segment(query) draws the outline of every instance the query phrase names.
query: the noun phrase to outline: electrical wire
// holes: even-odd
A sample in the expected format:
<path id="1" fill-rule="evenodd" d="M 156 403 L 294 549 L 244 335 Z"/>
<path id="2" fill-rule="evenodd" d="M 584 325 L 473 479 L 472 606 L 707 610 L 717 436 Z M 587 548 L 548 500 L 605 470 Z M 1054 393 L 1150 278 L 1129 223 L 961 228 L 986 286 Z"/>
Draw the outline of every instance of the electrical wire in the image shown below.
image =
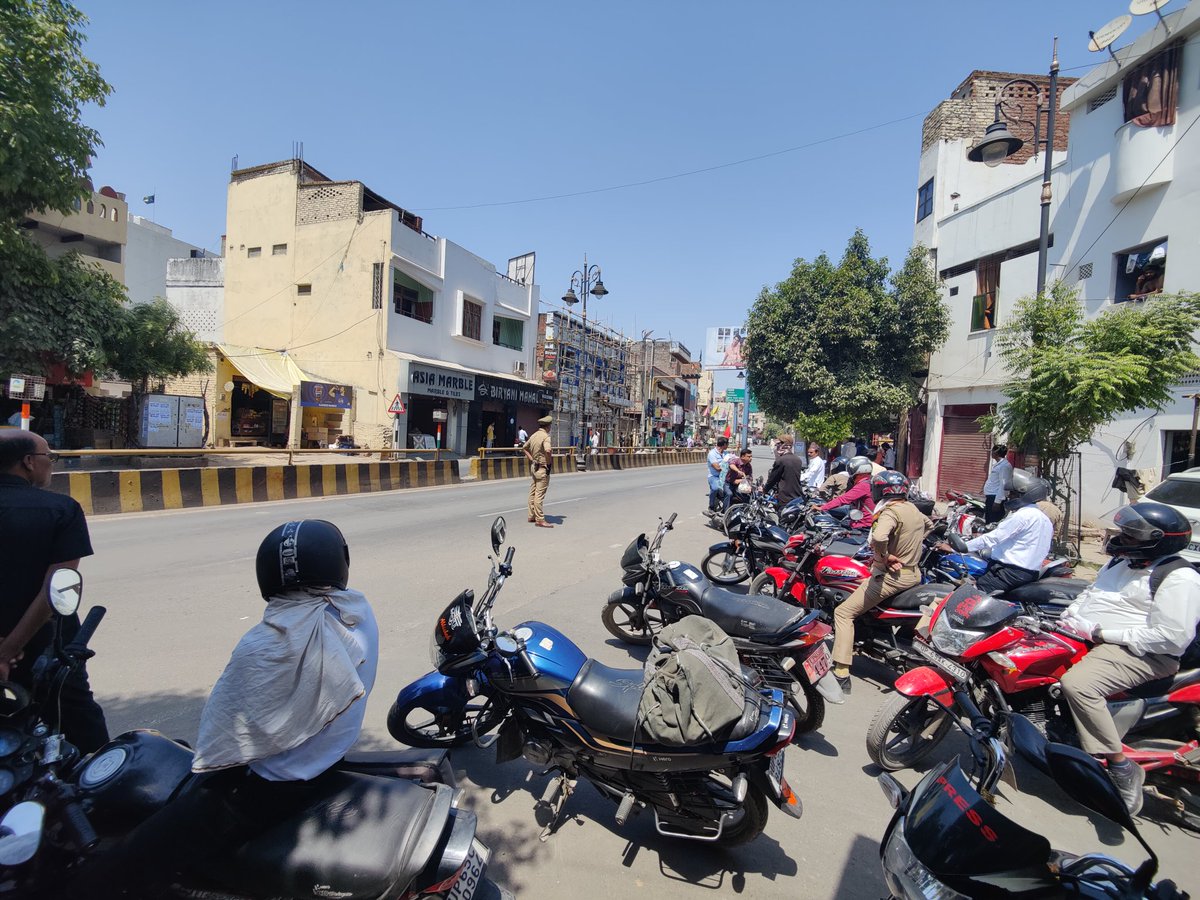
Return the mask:
<path id="1" fill-rule="evenodd" d="M 488 202 L 464 205 L 416 208 L 414 212 L 454 211 L 525 204 L 578 197 L 644 186 L 683 178 L 747 164 L 799 151 L 877 130 L 927 115 L 923 111 L 840 134 L 819 139 L 800 145 L 716 165 L 637 181 L 578 191 L 513 200 Z"/>

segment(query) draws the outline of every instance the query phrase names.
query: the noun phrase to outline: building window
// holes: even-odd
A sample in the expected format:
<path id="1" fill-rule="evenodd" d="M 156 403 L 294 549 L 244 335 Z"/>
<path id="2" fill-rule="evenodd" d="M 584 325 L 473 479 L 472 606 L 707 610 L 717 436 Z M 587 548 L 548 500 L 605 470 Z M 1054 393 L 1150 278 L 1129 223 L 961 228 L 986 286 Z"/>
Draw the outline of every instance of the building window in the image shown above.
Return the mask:
<path id="1" fill-rule="evenodd" d="M 384 264 L 378 262 L 373 264 L 372 287 L 372 309 L 383 309 L 383 274 Z"/>
<path id="2" fill-rule="evenodd" d="M 107 208 L 105 204 L 100 204 L 99 210 L 99 214 L 102 219 L 107 217 Z"/>
<path id="3" fill-rule="evenodd" d="M 81 211 L 82 207 L 82 198 L 76 198 L 72 203 L 73 209 L 77 211 Z"/>
<path id="4" fill-rule="evenodd" d="M 934 180 L 931 179 L 920 187 L 918 191 L 916 221 L 919 222 L 933 213 L 934 187 Z"/>
<path id="5" fill-rule="evenodd" d="M 288 246 L 285 242 L 281 244 L 276 244 L 272 246 L 272 256 L 278 256 L 287 255 Z"/>
<path id="6" fill-rule="evenodd" d="M 310 296 L 312 292 L 312 287 L 311 283 L 306 283 L 302 284 L 297 284 L 297 296 Z"/>
<path id="7" fill-rule="evenodd" d="M 462 336 L 476 340 L 481 340 L 483 308 L 481 304 L 470 300 L 464 297 L 462 315 Z"/>
<path id="8" fill-rule="evenodd" d="M 1179 90 L 1179 69 L 1181 56 L 1182 42 L 1177 42 L 1128 72 L 1123 80 L 1124 121 L 1140 127 L 1160 127 L 1175 124 Z"/>
<path id="9" fill-rule="evenodd" d="M 398 270 L 393 268 L 393 305 L 396 313 L 426 323 L 431 323 L 433 319 L 433 291 Z"/>
<path id="10" fill-rule="evenodd" d="M 519 351 L 523 350 L 524 322 L 521 320 L 498 316 L 494 316 L 492 334 L 493 344 Z"/>
<path id="11" fill-rule="evenodd" d="M 971 332 L 993 330 L 996 326 L 996 301 L 1000 278 L 1001 257 L 994 256 L 979 260 L 976 267 L 977 283 L 977 292 L 972 301 Z"/>
<path id="12" fill-rule="evenodd" d="M 261 256 L 262 247 L 248 247 L 247 250 L 247 258 L 256 258 Z"/>
<path id="13" fill-rule="evenodd" d="M 1115 301 L 1139 300 L 1151 295 L 1162 292 L 1167 260 L 1167 240 L 1161 240 L 1148 243 L 1116 255 L 1117 274 L 1115 296 Z"/>
<path id="14" fill-rule="evenodd" d="M 95 210 L 95 205 L 92 200 L 88 200 L 86 206 L 86 210 L 88 214 L 94 214 Z"/>
<path id="15" fill-rule="evenodd" d="M 110 216 L 112 221 L 115 222 L 119 221 L 119 212 L 117 208 L 113 207 L 110 211 Z"/>

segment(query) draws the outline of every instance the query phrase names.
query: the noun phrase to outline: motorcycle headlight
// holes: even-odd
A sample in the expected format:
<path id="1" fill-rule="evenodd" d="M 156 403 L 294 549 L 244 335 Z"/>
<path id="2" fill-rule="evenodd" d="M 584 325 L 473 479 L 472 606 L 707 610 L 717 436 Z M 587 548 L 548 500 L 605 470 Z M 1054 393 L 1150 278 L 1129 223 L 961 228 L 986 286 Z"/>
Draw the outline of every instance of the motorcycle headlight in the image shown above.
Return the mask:
<path id="1" fill-rule="evenodd" d="M 899 822 L 893 830 L 883 853 L 883 865 L 886 883 L 894 895 L 905 900 L 970 900 L 967 896 L 953 890 L 942 883 L 919 861 L 905 839 L 903 832 L 903 822 Z"/>
<path id="2" fill-rule="evenodd" d="M 983 636 L 984 632 L 964 629 L 956 629 L 950 623 L 948 614 L 944 611 L 938 617 L 931 630 L 930 637 L 934 648 L 945 654 L 956 657 L 960 656 Z"/>

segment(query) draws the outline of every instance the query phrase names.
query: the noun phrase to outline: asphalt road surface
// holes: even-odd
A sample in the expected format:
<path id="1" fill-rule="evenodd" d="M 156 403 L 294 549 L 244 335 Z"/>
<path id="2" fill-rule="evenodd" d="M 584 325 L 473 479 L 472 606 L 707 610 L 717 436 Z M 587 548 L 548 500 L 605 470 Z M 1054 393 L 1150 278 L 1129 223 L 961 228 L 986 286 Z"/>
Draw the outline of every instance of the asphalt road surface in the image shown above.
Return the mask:
<path id="1" fill-rule="evenodd" d="M 428 650 L 435 617 L 461 589 L 487 585 L 490 522 L 504 514 L 517 557 L 495 613 L 501 626 L 535 618 L 559 628 L 589 654 L 609 665 L 639 667 L 641 659 L 609 636 L 599 619 L 603 601 L 619 583 L 618 557 L 639 531 L 653 531 L 659 519 L 677 511 L 680 519 L 664 544 L 664 556 L 698 563 L 719 534 L 706 527 L 704 469 L 697 465 L 553 477 L 546 509 L 555 529 L 538 529 L 526 522 L 526 480 L 486 482 L 455 487 L 196 510 L 92 518 L 95 556 L 83 562 L 85 605 L 103 604 L 110 610 L 93 642 L 92 682 L 114 732 L 146 726 L 186 740 L 194 739 L 203 702 L 241 635 L 262 616 L 252 561 L 266 532 L 289 518 L 320 517 L 340 525 L 351 547 L 351 585 L 369 596 L 381 627 L 381 660 L 364 727 L 362 750 L 395 746 L 386 729 L 386 713 L 398 690 L 430 669 Z M 886 670 L 859 662 L 853 692 L 845 706 L 829 707 L 824 727 L 787 751 L 786 775 L 806 807 L 799 822 L 773 809 L 764 834 L 750 845 L 730 850 L 658 836 L 651 815 L 643 814 L 617 827 L 612 804 L 582 782 L 557 833 L 543 843 L 537 802 L 547 780 L 521 760 L 495 766 L 491 750 L 457 749 L 451 758 L 466 790 L 463 804 L 478 813 L 480 835 L 494 849 L 490 875 L 526 900 L 572 897 L 719 897 L 743 894 L 757 898 L 886 897 L 879 859 L 879 841 L 891 816 L 864 748 L 864 733 L 891 680 Z M 1070 802 L 1044 781 L 1022 777 L 1022 785 L 1046 799 L 1006 788 L 998 808 L 1065 851 L 1111 853 L 1135 866 L 1145 858 L 1142 849 L 1113 826 Z M 1198 837 L 1145 819 L 1143 831 L 1162 858 L 1162 875 L 1196 890 Z M 755 469 L 770 467 L 765 447 Z M 918 774 L 906 771 L 900 780 L 912 786 Z"/>

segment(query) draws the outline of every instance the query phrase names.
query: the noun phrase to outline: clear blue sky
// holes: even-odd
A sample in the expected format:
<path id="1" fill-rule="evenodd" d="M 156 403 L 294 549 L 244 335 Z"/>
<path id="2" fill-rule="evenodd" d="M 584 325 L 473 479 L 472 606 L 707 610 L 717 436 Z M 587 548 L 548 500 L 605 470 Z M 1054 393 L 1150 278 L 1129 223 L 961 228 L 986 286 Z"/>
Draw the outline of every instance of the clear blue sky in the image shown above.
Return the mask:
<path id="1" fill-rule="evenodd" d="M 557 301 L 584 255 L 601 264 L 610 294 L 588 311 L 629 334 L 672 335 L 700 353 L 705 327 L 740 323 L 762 286 L 784 279 L 796 257 L 839 256 L 854 228 L 863 227 L 875 251 L 899 265 L 912 237 L 921 120 L 974 69 L 1046 73 L 1055 34 L 1065 75 L 1080 75 L 1108 57 L 1087 52 L 1088 32 L 1127 10 L 1126 0 L 1011 0 L 1003 5 L 962 0 L 779 2 L 474 2 L 387 0 L 180 3 L 157 0 L 85 0 L 78 5 L 91 17 L 85 50 L 115 89 L 106 107 L 85 114 L 105 141 L 94 162 L 93 179 L 126 193 L 134 213 L 151 215 L 185 240 L 215 249 L 225 228 L 225 198 L 232 156 L 245 167 L 290 157 L 293 141 L 303 141 L 306 160 L 333 178 L 355 179 L 425 218 L 426 228 L 503 267 L 508 257 L 535 250 L 543 299 Z M 603 190 L 762 156 L 820 141 L 817 145 L 699 174 L 614 190 Z M 1157 20 L 1141 16 L 1116 46 L 1124 46 Z M 596 192 L 529 203 L 517 201 L 585 191 Z"/>

